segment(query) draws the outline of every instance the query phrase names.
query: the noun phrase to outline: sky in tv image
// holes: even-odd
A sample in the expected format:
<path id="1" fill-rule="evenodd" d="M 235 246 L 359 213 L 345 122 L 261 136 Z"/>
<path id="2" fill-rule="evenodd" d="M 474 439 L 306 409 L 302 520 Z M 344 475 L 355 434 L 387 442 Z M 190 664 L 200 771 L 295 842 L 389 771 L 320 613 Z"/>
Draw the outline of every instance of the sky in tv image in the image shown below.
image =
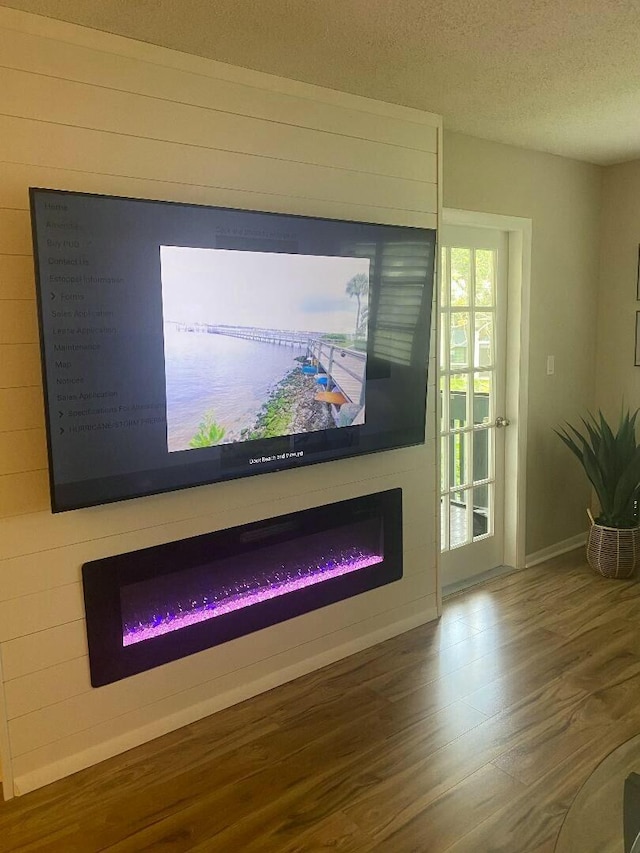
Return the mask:
<path id="1" fill-rule="evenodd" d="M 365 378 L 368 316 L 369 259 L 169 246 L 160 246 L 164 340 L 168 451 L 173 452 L 362 424 L 365 418 Z"/>

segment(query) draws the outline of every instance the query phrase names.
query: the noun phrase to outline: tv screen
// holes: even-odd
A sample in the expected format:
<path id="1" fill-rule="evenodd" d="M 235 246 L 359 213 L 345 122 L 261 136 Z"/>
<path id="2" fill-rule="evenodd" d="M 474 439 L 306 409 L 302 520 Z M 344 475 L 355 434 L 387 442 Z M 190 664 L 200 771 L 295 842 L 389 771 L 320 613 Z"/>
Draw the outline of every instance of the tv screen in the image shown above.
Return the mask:
<path id="1" fill-rule="evenodd" d="M 44 382 L 52 510 L 56 512 L 421 443 L 425 436 L 425 410 L 435 246 L 435 230 L 86 194 L 32 187 L 30 193 Z"/>

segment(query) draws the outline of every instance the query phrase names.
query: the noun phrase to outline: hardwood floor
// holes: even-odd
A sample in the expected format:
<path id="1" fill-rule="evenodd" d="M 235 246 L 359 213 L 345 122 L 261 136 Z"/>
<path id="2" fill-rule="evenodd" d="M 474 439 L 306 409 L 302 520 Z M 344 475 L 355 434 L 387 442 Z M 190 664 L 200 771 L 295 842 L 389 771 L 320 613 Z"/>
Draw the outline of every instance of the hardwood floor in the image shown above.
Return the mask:
<path id="1" fill-rule="evenodd" d="M 502 577 L 447 600 L 442 621 L 422 627 L 41 790 L 0 805 L 0 851 L 99 851 L 273 851 L 278 853 L 321 850 L 439 853 L 552 853 L 563 819 L 581 786 L 604 757 L 640 730 L 640 586 L 634 581 L 610 581 L 594 576 L 579 550 L 536 568 Z"/>

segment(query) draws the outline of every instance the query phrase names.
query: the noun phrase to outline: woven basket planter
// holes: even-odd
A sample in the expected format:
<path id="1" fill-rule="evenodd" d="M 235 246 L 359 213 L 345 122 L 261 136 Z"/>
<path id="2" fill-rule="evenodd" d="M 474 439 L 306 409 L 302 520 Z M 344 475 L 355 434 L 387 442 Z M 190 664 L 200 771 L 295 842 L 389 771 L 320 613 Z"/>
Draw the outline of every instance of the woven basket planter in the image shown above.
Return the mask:
<path id="1" fill-rule="evenodd" d="M 635 570 L 637 561 L 640 556 L 640 528 L 631 528 L 621 529 L 602 526 L 596 523 L 592 523 L 589 531 L 587 543 L 587 561 L 594 570 L 606 578 L 625 579 L 631 577 Z"/>

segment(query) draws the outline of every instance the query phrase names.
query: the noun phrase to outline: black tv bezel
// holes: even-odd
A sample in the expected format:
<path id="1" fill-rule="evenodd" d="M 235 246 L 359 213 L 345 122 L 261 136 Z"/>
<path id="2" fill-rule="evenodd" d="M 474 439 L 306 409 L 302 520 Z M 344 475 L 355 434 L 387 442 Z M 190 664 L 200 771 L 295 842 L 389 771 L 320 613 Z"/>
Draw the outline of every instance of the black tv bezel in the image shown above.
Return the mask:
<path id="1" fill-rule="evenodd" d="M 419 439 L 396 440 L 391 444 L 373 448 L 337 450 L 331 458 L 303 458 L 302 462 L 295 461 L 266 468 L 246 469 L 239 473 L 222 474 L 215 478 L 192 479 L 187 483 L 134 491 L 115 496 L 109 496 L 63 506 L 55 491 L 68 484 L 55 483 L 54 475 L 52 431 L 53 427 L 49 402 L 46 349 L 44 331 L 45 289 L 40 277 L 40 262 L 36 221 L 35 194 L 50 194 L 56 196 L 68 196 L 205 210 L 273 217 L 279 219 L 351 224 L 355 225 L 399 229 L 408 234 L 412 232 L 433 234 L 431 300 L 424 305 L 429 313 L 428 334 L 431 342 L 432 303 L 436 290 L 436 269 L 438 245 L 437 228 L 351 219 L 307 215 L 240 207 L 98 193 L 30 186 L 28 190 L 36 292 L 40 357 L 44 403 L 50 504 L 53 514 L 95 507 L 210 485 L 214 485 L 263 475 L 290 471 L 322 464 L 424 445 L 426 441 L 427 389 L 430 352 L 426 353 L 424 367 L 424 394 L 421 398 L 421 434 Z M 141 470 L 134 473 L 141 476 L 148 472 Z M 278 438 L 259 441 L 275 441 Z M 159 469 L 152 469 L 151 474 Z"/>

